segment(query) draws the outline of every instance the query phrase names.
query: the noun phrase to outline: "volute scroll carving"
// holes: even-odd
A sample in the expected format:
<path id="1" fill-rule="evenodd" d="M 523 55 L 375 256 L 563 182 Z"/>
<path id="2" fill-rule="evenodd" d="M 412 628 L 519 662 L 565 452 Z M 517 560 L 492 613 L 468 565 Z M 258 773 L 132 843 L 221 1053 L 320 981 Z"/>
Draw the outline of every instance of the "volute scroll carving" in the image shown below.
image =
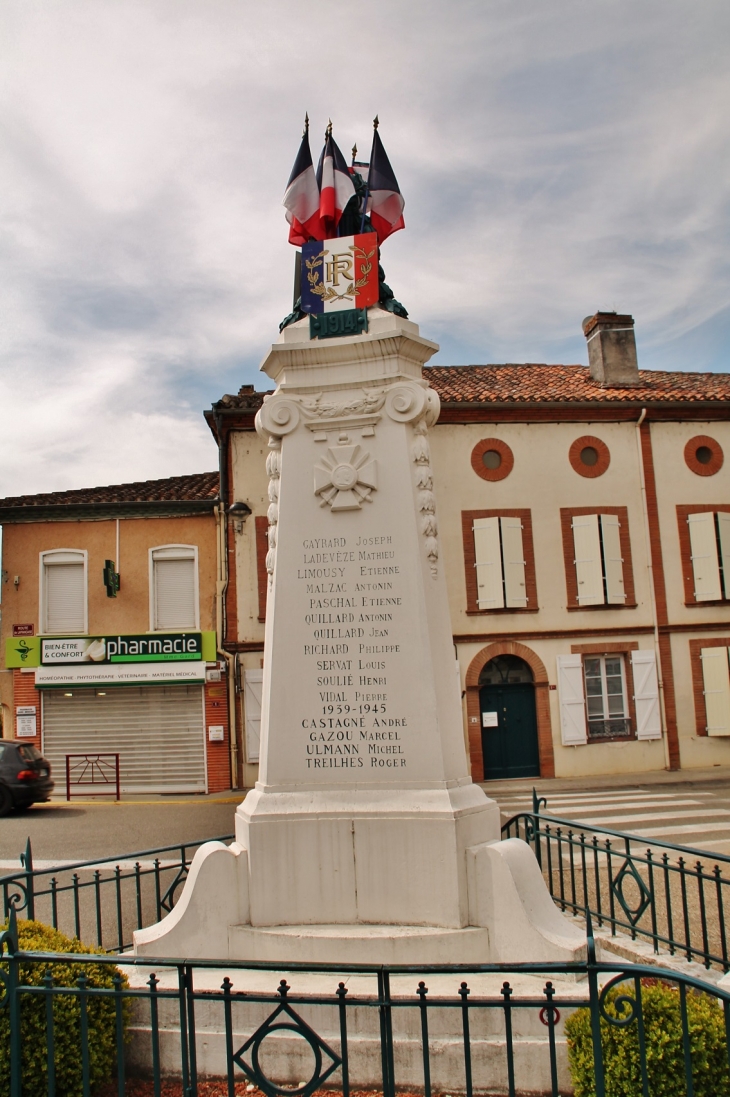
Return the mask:
<path id="1" fill-rule="evenodd" d="M 285 396 L 275 394 L 264 398 L 263 406 L 258 411 L 255 421 L 257 432 L 264 437 L 271 437 L 280 438 L 294 431 L 300 422 L 300 410 L 297 402 Z"/>
<path id="2" fill-rule="evenodd" d="M 415 423 L 423 416 L 427 403 L 427 390 L 415 383 L 407 382 L 399 382 L 388 390 L 385 402 L 385 409 L 390 418 L 401 423 Z"/>

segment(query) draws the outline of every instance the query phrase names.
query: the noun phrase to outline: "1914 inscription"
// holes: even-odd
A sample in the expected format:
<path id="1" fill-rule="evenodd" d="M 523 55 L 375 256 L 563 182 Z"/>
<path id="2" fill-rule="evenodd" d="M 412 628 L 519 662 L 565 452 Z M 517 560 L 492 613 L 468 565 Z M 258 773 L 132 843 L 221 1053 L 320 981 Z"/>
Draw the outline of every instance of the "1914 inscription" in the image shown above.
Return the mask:
<path id="1" fill-rule="evenodd" d="M 389 680 L 398 674 L 398 663 L 403 649 L 404 605 L 401 564 L 393 535 L 381 535 L 303 539 L 297 577 L 304 596 L 306 636 L 302 653 L 310 673 L 303 694 L 310 709 L 301 716 L 302 739 L 308 771 L 352 770 L 373 772 L 407 767 L 408 714 L 393 709 L 389 699 Z"/>

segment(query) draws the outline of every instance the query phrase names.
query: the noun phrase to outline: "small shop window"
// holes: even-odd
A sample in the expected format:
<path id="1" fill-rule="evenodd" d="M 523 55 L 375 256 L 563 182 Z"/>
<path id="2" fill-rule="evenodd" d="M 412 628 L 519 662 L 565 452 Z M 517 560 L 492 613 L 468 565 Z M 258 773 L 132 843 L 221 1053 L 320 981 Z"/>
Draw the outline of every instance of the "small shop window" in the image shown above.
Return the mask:
<path id="1" fill-rule="evenodd" d="M 587 720 L 587 734 L 589 740 L 626 737 L 631 737 L 631 722 L 629 718 L 624 661 L 623 656 L 619 654 L 584 656 L 583 667 L 584 673 Z"/>
<path id="2" fill-rule="evenodd" d="M 87 625 L 87 583 L 86 576 L 87 558 L 84 550 L 53 550 L 41 553 L 41 602 L 40 613 L 42 633 L 59 635 L 85 633 Z"/>
<path id="3" fill-rule="evenodd" d="M 151 549 L 151 625 L 153 630 L 194 629 L 199 627 L 197 550 L 195 546 L 173 545 Z"/>

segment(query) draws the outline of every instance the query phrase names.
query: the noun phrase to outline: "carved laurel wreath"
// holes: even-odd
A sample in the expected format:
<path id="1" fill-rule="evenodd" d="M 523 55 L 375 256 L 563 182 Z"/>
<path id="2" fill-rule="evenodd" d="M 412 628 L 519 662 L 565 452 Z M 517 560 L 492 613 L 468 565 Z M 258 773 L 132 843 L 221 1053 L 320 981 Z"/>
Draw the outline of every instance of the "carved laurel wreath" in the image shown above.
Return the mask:
<path id="1" fill-rule="evenodd" d="M 362 260 L 361 274 L 362 278 L 350 283 L 345 292 L 340 294 L 332 287 L 327 287 L 319 281 L 319 273 L 318 268 L 323 265 L 325 251 L 323 250 L 312 258 L 304 261 L 307 268 L 307 279 L 309 283 L 311 292 L 321 297 L 325 300 L 354 298 L 357 290 L 367 284 L 372 268 L 371 260 L 376 254 L 376 247 L 368 252 L 363 248 L 357 245 L 350 245 L 348 249 L 353 252 L 353 257 Z"/>

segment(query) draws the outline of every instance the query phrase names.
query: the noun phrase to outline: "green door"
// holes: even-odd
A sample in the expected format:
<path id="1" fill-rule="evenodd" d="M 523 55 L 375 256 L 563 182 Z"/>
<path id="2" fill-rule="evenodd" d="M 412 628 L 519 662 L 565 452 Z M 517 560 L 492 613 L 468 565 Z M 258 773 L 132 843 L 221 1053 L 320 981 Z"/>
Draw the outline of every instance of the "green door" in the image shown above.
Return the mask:
<path id="1" fill-rule="evenodd" d="M 485 780 L 540 776 L 534 685 L 526 683 L 505 684 L 485 685 L 480 689 L 480 704 L 482 724 L 482 740 Z"/>

